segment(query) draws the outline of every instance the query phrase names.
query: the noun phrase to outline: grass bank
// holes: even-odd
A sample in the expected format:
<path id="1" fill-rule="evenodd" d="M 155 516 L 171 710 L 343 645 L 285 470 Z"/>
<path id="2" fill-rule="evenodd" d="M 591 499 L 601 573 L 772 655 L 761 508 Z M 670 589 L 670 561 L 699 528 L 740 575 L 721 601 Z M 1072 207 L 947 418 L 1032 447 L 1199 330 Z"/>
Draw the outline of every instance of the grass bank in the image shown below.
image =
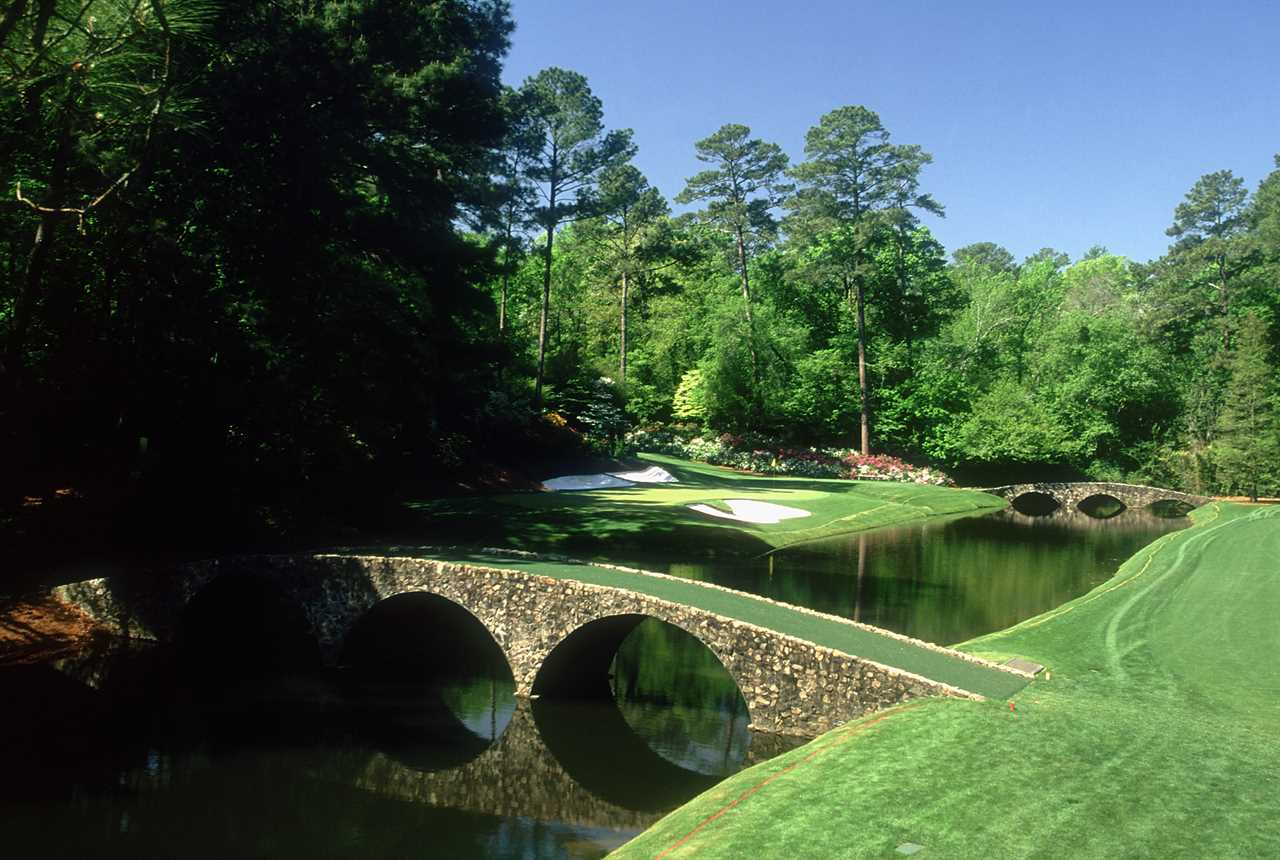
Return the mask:
<path id="1" fill-rule="evenodd" d="M 665 467 L 679 483 L 585 492 L 527 492 L 410 502 L 408 507 L 419 516 L 421 527 L 415 534 L 456 542 L 616 559 L 657 554 L 670 558 L 730 555 L 751 556 L 796 543 L 944 515 L 959 515 L 1003 508 L 1003 499 L 972 491 L 888 482 L 766 477 L 644 453 L 642 460 Z M 720 520 L 689 510 L 687 505 L 703 503 L 722 507 L 725 499 L 748 499 L 806 510 L 810 516 L 767 525 Z"/>
<path id="2" fill-rule="evenodd" d="M 934 699 L 871 716 L 727 780 L 667 817 L 618 851 L 617 857 L 900 857 L 899 846 L 920 846 L 917 857 L 1280 857 L 1280 597 L 1280 509 L 1213 503 L 1194 513 L 1194 527 L 1165 536 L 1129 559 L 1110 582 L 1052 612 L 965 644 L 968 651 L 995 658 L 1018 654 L 1047 665 L 1049 674 L 1015 697 L 1016 711 L 1004 703 Z"/>

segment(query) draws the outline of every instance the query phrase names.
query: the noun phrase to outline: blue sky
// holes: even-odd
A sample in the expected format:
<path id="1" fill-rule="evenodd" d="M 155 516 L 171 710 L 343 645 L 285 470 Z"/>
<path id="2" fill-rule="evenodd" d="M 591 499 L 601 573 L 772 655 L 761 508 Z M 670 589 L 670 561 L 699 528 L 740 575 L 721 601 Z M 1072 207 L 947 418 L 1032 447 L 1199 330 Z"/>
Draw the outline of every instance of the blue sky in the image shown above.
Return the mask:
<path id="1" fill-rule="evenodd" d="M 635 163 L 666 196 L 674 196 L 699 167 L 692 144 L 727 122 L 740 122 L 800 160 L 805 132 L 824 113 L 843 104 L 863 104 L 877 112 L 896 143 L 918 143 L 935 156 L 921 184 L 947 207 L 947 218 L 925 221 L 949 251 L 975 241 L 997 241 L 1021 258 L 1048 244 L 1077 257 L 1095 243 L 1140 261 L 1157 257 L 1166 250 L 1173 209 L 1200 175 L 1230 168 L 1252 189 L 1273 167 L 1272 155 L 1280 151 L 1280 2 L 1033 2 L 869 2 L 725 0 L 511 0 L 517 28 L 504 77 L 513 86 L 545 66 L 557 65 L 583 73 L 604 104 L 607 126 L 633 128 L 640 150 Z"/>

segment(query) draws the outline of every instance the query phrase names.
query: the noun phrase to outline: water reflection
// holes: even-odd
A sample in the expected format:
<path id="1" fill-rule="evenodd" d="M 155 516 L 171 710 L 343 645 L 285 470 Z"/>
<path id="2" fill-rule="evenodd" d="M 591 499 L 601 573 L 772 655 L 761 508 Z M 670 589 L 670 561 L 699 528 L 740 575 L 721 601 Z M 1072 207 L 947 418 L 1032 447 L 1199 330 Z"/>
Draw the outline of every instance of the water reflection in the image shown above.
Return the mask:
<path id="1" fill-rule="evenodd" d="M 0 744 L 12 793 L 0 795 L 0 821 L 12 856 L 153 857 L 299 856 L 600 857 L 730 772 L 790 747 L 751 743 L 742 706 L 733 718 L 722 707 L 741 698 L 709 669 L 704 645 L 658 626 L 643 625 L 613 665 L 620 702 L 516 702 L 510 678 L 471 677 L 434 685 L 379 679 L 351 671 L 243 676 L 194 676 L 192 666 L 159 649 L 83 654 L 54 666 L 0 670 L 0 682 L 15 701 L 30 703 L 20 721 L 11 712 Z"/>
<path id="2" fill-rule="evenodd" d="M 1117 516 L 1127 510 L 1127 506 L 1119 500 L 1107 494 L 1095 494 L 1084 499 L 1076 506 L 1078 511 L 1092 518 L 1106 520 Z"/>
<path id="3" fill-rule="evenodd" d="M 639 737 L 643 737 L 657 755 L 695 773 L 721 776 L 737 772 L 746 756 L 752 735 L 747 728 L 749 718 L 746 703 L 735 682 L 712 653 L 682 630 L 652 618 L 641 622 L 620 646 L 612 667 L 612 687 L 618 713 Z"/>
<path id="4" fill-rule="evenodd" d="M 1051 495 L 1034 491 L 1021 494 L 1011 502 L 1012 509 L 1018 513 L 1028 516 L 1039 517 L 1048 516 L 1062 509 L 1058 500 Z"/>
<path id="5" fill-rule="evenodd" d="M 214 671 L 219 665 L 242 667 L 278 640 L 306 656 L 275 628 L 267 594 L 256 625 L 228 624 L 247 598 L 231 592 L 198 608 L 180 660 L 165 651 L 88 652 L 53 666 L 0 669 L 0 682 L 14 706 L 0 711 L 0 756 L 8 778 L 0 783 L 0 822 L 10 856 L 141 857 L 600 857 L 724 775 L 784 751 L 796 741 L 749 733 L 743 697 L 712 653 L 681 630 L 649 619 L 632 624 L 608 667 L 604 696 L 591 701 L 516 701 L 505 661 L 493 662 L 489 634 L 452 610 L 421 598 L 388 601 L 351 641 L 352 672 L 281 672 L 278 652 L 261 661 L 276 672 Z M 922 524 L 791 548 L 759 559 L 711 564 L 644 563 L 938 641 L 953 642 L 1004 627 L 1069 600 L 1108 578 L 1125 558 L 1156 536 L 1186 524 L 1129 510 L 1103 521 L 1072 510 L 1034 518 L 1009 511 L 983 517 Z M 229 638 L 249 628 L 261 634 L 250 642 Z M 426 655 L 447 652 L 447 671 Z"/>
<path id="6" fill-rule="evenodd" d="M 1186 518 L 1162 518 L 1145 511 L 1129 510 L 1105 520 L 1061 509 L 1047 515 L 1029 516 L 1011 508 L 980 517 L 967 517 L 881 530 L 791 547 L 762 558 L 731 562 L 675 563 L 661 566 L 671 574 L 715 583 L 868 623 L 937 643 L 955 643 L 1004 628 L 1073 599 L 1111 577 L 1122 562 L 1159 535 L 1188 525 Z"/>

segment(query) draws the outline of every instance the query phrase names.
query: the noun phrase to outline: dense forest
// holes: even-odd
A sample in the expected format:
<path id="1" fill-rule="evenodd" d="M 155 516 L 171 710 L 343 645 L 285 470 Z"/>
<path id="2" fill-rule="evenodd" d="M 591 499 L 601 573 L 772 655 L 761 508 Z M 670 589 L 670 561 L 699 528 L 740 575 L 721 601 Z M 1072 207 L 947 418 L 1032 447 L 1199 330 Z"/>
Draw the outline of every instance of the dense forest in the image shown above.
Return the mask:
<path id="1" fill-rule="evenodd" d="M 973 480 L 1060 475 L 1129 480 L 1207 492 L 1260 492 L 1280 487 L 1280 170 L 1248 181 L 1225 170 L 1194 178 L 1170 215 L 1168 253 L 1143 264 L 1094 248 L 1076 260 L 1050 247 L 1020 261 L 994 241 L 945 250 L 920 219 L 946 213 L 928 189 L 931 152 L 893 138 L 872 108 L 850 104 L 814 118 L 799 159 L 735 122 L 689 142 L 691 177 L 670 202 L 633 165 L 632 132 L 611 126 L 582 74 L 551 67 L 508 89 L 499 79 L 513 24 L 502 0 L 302 2 L 298 0 L 3 0 L 0 7 L 0 440 L 5 452 L 4 508 L 54 486 L 130 488 L 131 498 L 168 500 L 175 493 L 280 519 L 355 490 L 386 496 L 409 480 L 446 478 L 479 461 L 517 462 L 566 444 L 617 455 L 632 428 L 674 427 L 687 436 L 732 433 L 798 446 L 837 446 L 944 467 Z"/>

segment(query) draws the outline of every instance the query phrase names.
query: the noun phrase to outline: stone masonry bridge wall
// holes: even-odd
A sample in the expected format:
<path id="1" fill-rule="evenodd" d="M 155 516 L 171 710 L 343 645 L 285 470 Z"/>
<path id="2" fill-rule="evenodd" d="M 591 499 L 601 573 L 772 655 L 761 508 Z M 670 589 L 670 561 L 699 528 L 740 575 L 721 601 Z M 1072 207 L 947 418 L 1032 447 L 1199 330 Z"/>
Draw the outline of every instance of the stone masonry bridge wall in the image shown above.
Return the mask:
<path id="1" fill-rule="evenodd" d="M 478 618 L 507 657 L 519 695 L 566 692 L 607 685 L 607 670 L 620 642 L 643 617 L 653 617 L 685 630 L 709 648 L 736 682 L 748 706 L 751 728 L 768 732 L 812 737 L 857 717 L 912 698 L 935 695 L 977 696 L 909 673 L 699 609 L 625 590 L 507 570 L 418 558 L 324 554 L 226 559 L 190 564 L 169 576 L 140 582 L 104 578 L 62 586 L 54 593 L 127 636 L 173 641 L 187 603 L 214 580 L 225 577 L 250 577 L 266 581 L 301 611 L 328 664 L 336 664 L 346 636 L 360 618 L 380 601 L 402 593 L 427 592 L 452 600 Z M 235 618 L 227 618 L 227 637 L 236 636 Z"/>
<path id="2" fill-rule="evenodd" d="M 1138 509 L 1160 501 L 1178 501 L 1197 507 L 1208 501 L 1206 497 L 1198 496 L 1167 489 L 1138 485 L 1104 482 L 1081 482 L 1059 483 L 1047 482 L 1043 483 L 1022 483 L 984 489 L 980 491 L 1005 498 L 1010 501 L 1028 493 L 1037 493 L 1051 497 L 1064 509 L 1075 510 L 1084 499 L 1099 495 L 1110 496 L 1131 509 Z"/>

